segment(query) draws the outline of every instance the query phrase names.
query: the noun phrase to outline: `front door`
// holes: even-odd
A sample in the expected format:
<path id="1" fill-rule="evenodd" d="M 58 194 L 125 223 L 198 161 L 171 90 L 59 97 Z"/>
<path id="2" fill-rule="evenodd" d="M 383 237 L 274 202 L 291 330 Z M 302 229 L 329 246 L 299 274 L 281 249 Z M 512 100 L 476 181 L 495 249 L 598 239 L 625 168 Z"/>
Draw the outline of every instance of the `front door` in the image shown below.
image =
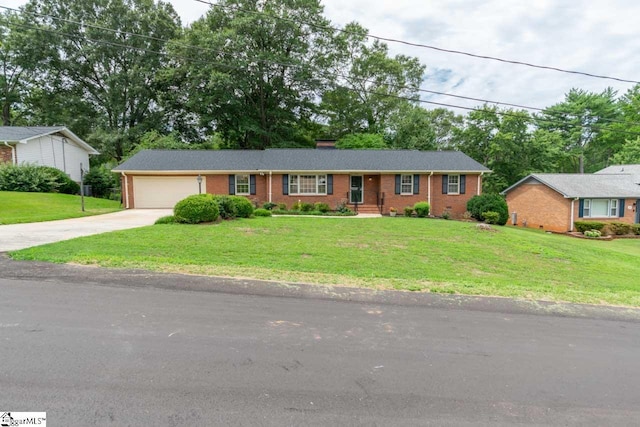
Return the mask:
<path id="1" fill-rule="evenodd" d="M 353 204 L 362 204 L 363 198 L 363 176 L 350 176 L 350 198 L 349 202 Z"/>

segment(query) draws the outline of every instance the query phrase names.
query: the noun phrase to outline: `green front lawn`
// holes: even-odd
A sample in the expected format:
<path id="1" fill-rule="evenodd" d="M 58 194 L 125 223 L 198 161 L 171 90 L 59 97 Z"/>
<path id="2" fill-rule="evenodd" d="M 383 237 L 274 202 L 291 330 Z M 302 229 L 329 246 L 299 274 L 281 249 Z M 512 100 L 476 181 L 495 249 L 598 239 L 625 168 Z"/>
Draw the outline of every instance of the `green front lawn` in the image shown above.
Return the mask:
<path id="1" fill-rule="evenodd" d="M 101 214 L 120 210 L 120 203 L 116 201 L 85 197 L 85 213 L 81 209 L 81 196 L 53 193 L 40 193 L 8 192 L 0 191 L 0 224 L 26 223 L 56 220 Z"/>
<path id="2" fill-rule="evenodd" d="M 640 307 L 640 240 L 593 241 L 506 227 L 496 227 L 497 232 L 479 231 L 472 223 L 427 219 L 403 218 L 362 219 L 273 217 L 225 222 L 215 225 L 160 225 L 87 237 L 14 252 L 10 254 L 16 259 L 88 264 L 109 267 L 141 268 L 158 271 L 255 278 L 272 280 L 369 287 L 373 288 L 499 296 Z"/>

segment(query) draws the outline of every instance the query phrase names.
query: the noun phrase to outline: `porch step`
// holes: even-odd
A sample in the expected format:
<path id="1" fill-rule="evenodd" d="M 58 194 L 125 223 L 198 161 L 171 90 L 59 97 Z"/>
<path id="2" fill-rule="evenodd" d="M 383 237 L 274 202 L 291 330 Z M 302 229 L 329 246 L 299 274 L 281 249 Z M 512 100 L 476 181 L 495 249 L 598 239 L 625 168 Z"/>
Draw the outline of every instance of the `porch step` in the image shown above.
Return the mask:
<path id="1" fill-rule="evenodd" d="M 378 207 L 374 205 L 358 205 L 357 210 L 358 213 L 367 214 L 379 214 L 380 212 Z M 352 209 L 355 210 L 355 206 L 351 206 Z"/>

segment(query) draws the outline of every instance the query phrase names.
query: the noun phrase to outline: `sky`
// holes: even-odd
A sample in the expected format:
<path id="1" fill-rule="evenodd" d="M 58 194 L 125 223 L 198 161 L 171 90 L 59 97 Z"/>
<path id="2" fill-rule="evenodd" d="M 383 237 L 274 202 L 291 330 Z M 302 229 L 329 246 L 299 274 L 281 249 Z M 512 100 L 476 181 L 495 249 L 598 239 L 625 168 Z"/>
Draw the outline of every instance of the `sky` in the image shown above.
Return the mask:
<path id="1" fill-rule="evenodd" d="M 640 26 L 636 23 L 640 12 L 640 3 L 636 0 L 431 0 L 320 0 L 325 8 L 325 16 L 337 27 L 356 20 L 373 35 L 481 55 L 614 77 L 640 82 Z M 494 101 L 543 108 L 563 101 L 565 95 L 572 87 L 600 93 L 610 86 L 622 96 L 633 84 L 533 68 L 397 44 L 388 43 L 392 55 L 403 54 L 417 57 L 427 67 L 422 89 Z M 194 0 L 170 0 L 185 26 L 205 14 L 209 6 Z M 471 108 L 478 107 L 482 103 L 445 96 L 421 93 L 423 101 L 449 104 Z M 27 2 L 23 0 L 0 0 L 0 6 L 17 7 Z M 425 108 L 436 108 L 433 104 L 424 103 Z M 459 114 L 466 110 L 451 108 Z"/>

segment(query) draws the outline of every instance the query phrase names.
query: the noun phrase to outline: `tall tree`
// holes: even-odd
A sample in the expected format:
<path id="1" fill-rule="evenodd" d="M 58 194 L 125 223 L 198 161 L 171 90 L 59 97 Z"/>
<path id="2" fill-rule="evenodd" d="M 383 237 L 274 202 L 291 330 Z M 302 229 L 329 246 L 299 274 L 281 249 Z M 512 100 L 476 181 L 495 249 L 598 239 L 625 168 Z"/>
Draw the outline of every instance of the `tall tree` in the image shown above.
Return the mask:
<path id="1" fill-rule="evenodd" d="M 157 105 L 157 92 L 154 85 L 155 76 L 165 61 L 163 53 L 168 40 L 176 36 L 180 30 L 180 20 L 169 3 L 151 0 L 95 0 L 79 1 L 57 0 L 30 0 L 23 12 L 48 38 L 53 49 L 48 60 L 50 65 L 48 71 L 41 76 L 42 96 L 65 101 L 62 108 L 69 109 L 72 115 L 79 114 L 90 117 L 94 134 L 92 140 L 105 155 L 120 160 L 135 145 L 142 134 L 152 128 L 159 127 L 159 109 Z"/>
<path id="2" fill-rule="evenodd" d="M 331 29 L 322 29 L 330 24 L 323 16 L 323 8 L 318 0 L 222 0 L 209 10 L 206 16 L 192 24 L 182 39 L 172 45 L 173 62 L 162 74 L 161 81 L 168 88 L 163 102 L 174 106 L 175 114 L 170 118 L 175 128 L 197 127 L 202 134 L 218 131 L 230 148 L 258 149 L 276 146 L 300 145 L 311 143 L 306 132 L 316 112 L 316 99 L 326 84 L 318 70 L 326 69 L 333 33 Z"/>
<path id="3" fill-rule="evenodd" d="M 611 150 L 607 151 L 606 147 L 612 143 L 611 139 L 605 138 L 614 120 L 620 117 L 615 100 L 616 92 L 609 88 L 599 94 L 576 89 L 572 89 L 565 97 L 565 101 L 547 108 L 538 116 L 538 126 L 542 129 L 559 133 L 566 142 L 565 149 L 570 154 L 569 159 L 571 163 L 568 171 L 583 173 L 587 170 L 595 170 L 605 165 L 607 153 L 612 154 Z"/>
<path id="4" fill-rule="evenodd" d="M 417 102 L 418 98 L 418 90 L 422 82 L 425 68 L 418 59 L 404 55 L 390 56 L 388 46 L 378 40 L 368 44 L 367 30 L 356 23 L 350 23 L 335 38 L 336 49 L 333 58 L 334 67 L 330 70 L 332 77 L 332 87 L 323 94 L 321 107 L 335 136 L 341 136 L 348 133 L 364 132 L 369 133 L 385 133 L 389 131 L 389 123 L 393 115 L 406 105 Z"/>

